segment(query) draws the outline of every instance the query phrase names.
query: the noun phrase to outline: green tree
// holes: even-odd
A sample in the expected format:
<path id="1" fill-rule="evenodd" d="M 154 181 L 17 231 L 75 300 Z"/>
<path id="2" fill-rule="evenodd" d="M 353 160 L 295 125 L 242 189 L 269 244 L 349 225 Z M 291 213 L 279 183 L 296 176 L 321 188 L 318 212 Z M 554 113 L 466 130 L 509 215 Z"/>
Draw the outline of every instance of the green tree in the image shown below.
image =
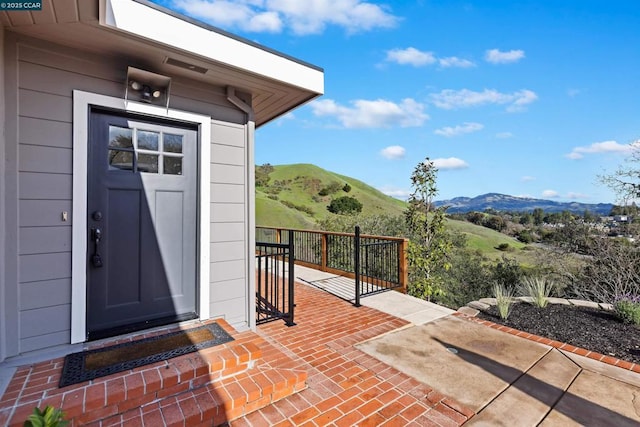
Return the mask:
<path id="1" fill-rule="evenodd" d="M 534 221 L 533 215 L 530 213 L 526 212 L 521 215 L 520 218 L 519 222 L 521 225 L 528 226 L 532 225 Z"/>
<path id="2" fill-rule="evenodd" d="M 263 187 L 267 185 L 269 181 L 269 174 L 274 171 L 273 166 L 268 163 L 255 167 L 255 183 L 256 187 Z"/>
<path id="3" fill-rule="evenodd" d="M 533 217 L 534 225 L 538 226 L 543 224 L 544 220 L 544 215 L 545 217 L 544 210 L 541 208 L 535 208 L 533 211 Z"/>
<path id="4" fill-rule="evenodd" d="M 363 207 L 362 203 L 358 201 L 355 197 L 344 196 L 332 200 L 327 208 L 331 212 L 336 214 L 345 215 L 356 214 L 361 212 Z"/>
<path id="5" fill-rule="evenodd" d="M 433 203 L 433 199 L 438 194 L 436 183 L 437 169 L 432 161 L 428 157 L 416 166 L 411 177 L 412 192 L 408 200 L 408 206 L 405 212 L 405 218 L 410 236 L 410 241 L 408 247 L 409 276 L 410 281 L 408 290 L 410 294 L 416 297 L 429 300 L 444 293 L 442 277 L 436 272 L 448 271 L 450 267 L 448 260 L 452 247 L 452 242 L 445 228 L 445 208 L 436 208 Z"/>
<path id="6" fill-rule="evenodd" d="M 467 213 L 466 216 L 467 221 L 477 225 L 482 225 L 483 222 L 485 218 L 485 214 L 480 212 L 473 211 Z"/>
<path id="7" fill-rule="evenodd" d="M 493 229 L 500 232 L 504 230 L 506 226 L 506 224 L 502 217 L 501 217 L 497 215 L 492 215 L 484 221 L 483 224 L 485 227 Z"/>

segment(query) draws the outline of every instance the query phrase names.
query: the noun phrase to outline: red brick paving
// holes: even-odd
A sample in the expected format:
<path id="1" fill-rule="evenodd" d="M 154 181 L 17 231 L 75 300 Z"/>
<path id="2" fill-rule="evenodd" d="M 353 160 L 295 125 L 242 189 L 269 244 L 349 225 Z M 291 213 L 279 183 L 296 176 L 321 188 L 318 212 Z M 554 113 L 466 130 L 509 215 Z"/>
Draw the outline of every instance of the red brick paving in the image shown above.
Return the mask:
<path id="1" fill-rule="evenodd" d="M 470 409 L 355 348 L 355 344 L 405 326 L 408 322 L 366 307 L 355 308 L 349 303 L 309 286 L 296 284 L 296 326 L 288 327 L 279 321 L 260 326 L 257 332 L 236 333 L 223 321 L 218 322 L 236 339 L 232 343 L 122 373 L 59 389 L 57 387 L 63 362 L 62 358 L 19 368 L 0 401 L 0 425 L 19 426 L 36 406 L 52 405 L 63 409 L 72 420 L 72 425 L 111 426 L 209 426 L 229 423 L 233 426 L 288 426 L 419 425 L 458 426 L 474 415 Z"/>
<path id="2" fill-rule="evenodd" d="M 306 389 L 257 411 L 260 415 L 252 414 L 232 421 L 230 426 L 287 426 L 296 425 L 325 426 L 383 425 L 390 426 L 424 425 L 445 426 L 460 425 L 473 416 L 473 412 L 458 402 L 407 376 L 396 369 L 381 362 L 354 347 L 358 343 L 407 325 L 406 321 L 366 307 L 356 308 L 351 304 L 312 287 L 296 284 L 296 327 L 287 327 L 281 322 L 274 322 L 258 327 L 258 334 L 293 361 L 292 368 L 305 370 L 308 376 Z M 270 354 L 263 351 L 263 360 L 270 362 Z"/>

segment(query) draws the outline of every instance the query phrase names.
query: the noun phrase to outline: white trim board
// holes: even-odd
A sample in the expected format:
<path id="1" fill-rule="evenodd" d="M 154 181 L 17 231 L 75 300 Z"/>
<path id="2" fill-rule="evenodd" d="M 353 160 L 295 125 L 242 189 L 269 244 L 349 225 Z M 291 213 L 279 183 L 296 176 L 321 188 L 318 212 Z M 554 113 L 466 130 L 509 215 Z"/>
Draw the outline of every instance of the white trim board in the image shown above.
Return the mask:
<path id="1" fill-rule="evenodd" d="M 71 308 L 71 344 L 86 342 L 86 299 L 87 273 L 86 269 L 87 251 L 87 169 L 89 113 L 91 106 L 105 107 L 128 112 L 146 114 L 167 119 L 174 119 L 198 124 L 199 162 L 198 196 L 199 202 L 198 219 L 199 223 L 197 239 L 198 249 L 198 281 L 199 315 L 200 319 L 208 319 L 210 311 L 210 294 L 209 277 L 210 249 L 209 245 L 210 231 L 210 163 L 211 120 L 209 116 L 159 107 L 141 103 L 127 102 L 123 99 L 76 90 L 73 90 L 73 165 L 72 246 L 72 285 Z"/>

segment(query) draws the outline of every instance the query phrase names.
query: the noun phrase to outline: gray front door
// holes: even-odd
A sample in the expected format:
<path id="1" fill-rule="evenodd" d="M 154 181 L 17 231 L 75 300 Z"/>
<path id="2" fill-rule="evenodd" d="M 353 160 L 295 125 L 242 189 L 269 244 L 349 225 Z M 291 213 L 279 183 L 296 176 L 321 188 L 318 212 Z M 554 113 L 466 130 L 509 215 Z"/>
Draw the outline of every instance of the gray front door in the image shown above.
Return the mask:
<path id="1" fill-rule="evenodd" d="M 94 339 L 163 324 L 197 317 L 196 308 L 197 158 L 197 130 L 193 126 L 153 120 L 141 117 L 93 110 L 90 117 L 88 193 L 87 326 L 88 339 Z"/>

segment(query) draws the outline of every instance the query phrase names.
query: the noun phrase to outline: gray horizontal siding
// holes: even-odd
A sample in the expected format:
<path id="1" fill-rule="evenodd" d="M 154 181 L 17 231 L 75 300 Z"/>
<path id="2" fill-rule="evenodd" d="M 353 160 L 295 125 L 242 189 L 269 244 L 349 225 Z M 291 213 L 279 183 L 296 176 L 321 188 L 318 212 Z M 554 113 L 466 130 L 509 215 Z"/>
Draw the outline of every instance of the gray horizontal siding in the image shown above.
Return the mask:
<path id="1" fill-rule="evenodd" d="M 223 164 L 244 166 L 245 160 L 245 150 L 240 147 L 223 145 L 219 144 L 212 144 L 211 155 L 211 159 L 212 163 L 219 163 Z"/>
<path id="2" fill-rule="evenodd" d="M 234 222 L 245 222 L 245 204 L 222 204 L 212 203 L 211 215 L 211 219 L 213 223 Z"/>
<path id="3" fill-rule="evenodd" d="M 52 306 L 67 304 L 71 304 L 71 278 L 58 279 L 24 283 L 20 285 L 20 297 L 22 310 L 31 310 L 41 308 L 41 299 L 45 295 L 48 303 Z"/>
<path id="4" fill-rule="evenodd" d="M 230 281 L 228 280 L 245 279 L 246 277 L 246 265 L 245 260 L 234 260 L 232 261 L 224 261 L 211 263 L 210 279 L 212 283 Z"/>
<path id="5" fill-rule="evenodd" d="M 20 188 L 18 193 L 21 200 L 37 199 L 44 200 L 71 200 L 72 196 L 72 175 L 42 173 L 22 172 L 19 175 Z"/>
<path id="6" fill-rule="evenodd" d="M 38 145 L 50 147 L 68 148 L 72 149 L 72 124 L 67 122 L 61 122 L 49 120 L 27 117 L 19 117 L 19 135 L 21 144 Z"/>
<path id="7" fill-rule="evenodd" d="M 211 261 L 214 262 L 238 260 L 246 260 L 245 245 L 243 241 L 236 241 L 234 242 L 229 242 L 211 243 L 210 246 Z"/>
<path id="8" fill-rule="evenodd" d="M 221 164 L 216 163 L 211 165 L 211 182 L 214 183 L 239 184 L 245 184 L 245 171 L 244 166 Z"/>
<path id="9" fill-rule="evenodd" d="M 20 348 L 22 352 L 68 343 L 70 326 L 72 191 L 72 114 L 73 110 L 72 91 L 77 89 L 116 97 L 123 97 L 126 76 L 127 58 L 110 58 L 81 52 L 17 35 L 18 79 L 16 90 L 18 97 L 18 144 L 17 151 L 19 219 L 17 225 L 19 254 L 17 291 L 19 296 Z M 246 115 L 226 101 L 225 88 L 203 87 L 200 83 L 179 77 L 173 77 L 170 107 L 207 115 L 214 118 L 211 143 L 211 271 L 212 304 L 217 301 L 214 315 L 246 322 L 246 311 L 247 255 L 243 249 L 247 226 L 246 210 L 245 133 Z M 62 212 L 68 213 L 67 221 L 62 220 Z"/>
<path id="10" fill-rule="evenodd" d="M 246 282 L 242 279 L 238 279 L 236 280 L 231 280 L 224 282 L 224 286 L 212 286 L 210 291 L 212 296 L 212 301 L 227 301 L 232 299 L 243 298 L 246 296 L 247 290 Z"/>
<path id="11" fill-rule="evenodd" d="M 22 352 L 27 352 L 63 345 L 69 343 L 70 339 L 70 329 L 58 332 L 52 332 L 33 337 L 23 338 L 20 343 Z"/>
<path id="12" fill-rule="evenodd" d="M 60 174 L 68 174 L 72 169 L 72 150 L 68 148 L 53 147 L 49 146 L 21 144 L 19 150 L 19 171 L 24 172 L 55 173 Z"/>
<path id="13" fill-rule="evenodd" d="M 245 226 L 243 222 L 237 222 L 235 223 L 212 223 L 210 230 L 210 241 L 212 242 L 244 241 L 245 235 Z"/>
<path id="14" fill-rule="evenodd" d="M 71 252 L 71 226 L 53 226 L 51 227 L 21 227 L 19 231 L 19 253 L 22 255 L 39 254 L 62 252 Z"/>
<path id="15" fill-rule="evenodd" d="M 22 200 L 19 202 L 20 220 L 20 225 L 24 227 L 53 226 L 61 225 L 61 217 L 62 212 L 68 212 L 68 221 L 62 224 L 72 225 L 72 204 L 71 200 L 35 199 L 37 200 Z"/>
<path id="16" fill-rule="evenodd" d="M 52 253 L 28 255 L 21 255 L 19 261 L 20 276 L 21 282 L 29 282 L 65 278 L 71 277 L 71 252 L 61 252 L 59 253 Z M 43 303 L 47 303 L 45 294 L 43 297 Z"/>
<path id="17" fill-rule="evenodd" d="M 216 124 L 215 128 L 215 132 L 212 132 L 212 144 L 218 144 L 235 146 L 243 148 L 245 147 L 245 134 L 246 130 L 242 127 L 234 126 L 229 126 L 222 124 Z"/>
<path id="18" fill-rule="evenodd" d="M 210 194 L 211 200 L 215 200 L 217 204 L 218 203 L 245 203 L 246 198 L 245 191 L 245 186 L 242 184 L 223 184 L 213 183 L 210 187 Z"/>
<path id="19" fill-rule="evenodd" d="M 20 313 L 21 321 L 21 338 L 25 338 L 44 335 L 55 332 L 70 331 L 70 305 L 64 305 L 53 306 L 29 310 L 25 310 Z"/>

